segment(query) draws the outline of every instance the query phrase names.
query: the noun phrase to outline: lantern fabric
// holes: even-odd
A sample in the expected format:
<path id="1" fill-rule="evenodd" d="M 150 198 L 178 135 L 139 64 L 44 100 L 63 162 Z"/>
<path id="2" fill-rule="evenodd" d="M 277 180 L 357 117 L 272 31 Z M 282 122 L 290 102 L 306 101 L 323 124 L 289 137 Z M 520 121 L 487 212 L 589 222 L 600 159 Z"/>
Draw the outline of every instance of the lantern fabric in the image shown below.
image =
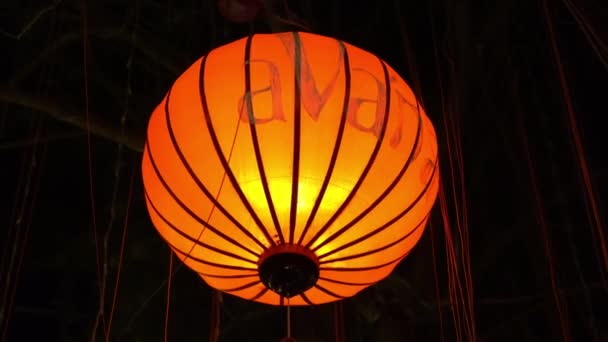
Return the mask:
<path id="1" fill-rule="evenodd" d="M 314 286 L 289 300 L 290 305 L 321 304 L 349 297 L 386 277 L 412 249 L 420 238 L 437 194 L 439 183 L 436 136 L 432 125 L 410 88 L 393 69 L 376 56 L 338 40 L 308 33 L 288 32 L 273 34 L 256 34 L 213 50 L 198 60 L 179 77 L 150 118 L 142 166 L 147 207 L 153 224 L 163 238 L 187 266 L 199 274 L 210 287 L 250 300 L 276 305 L 286 304 L 285 298 L 267 288 L 261 280 L 258 269 L 261 256 L 280 247 L 305 250 L 316 258 L 319 274 Z"/>

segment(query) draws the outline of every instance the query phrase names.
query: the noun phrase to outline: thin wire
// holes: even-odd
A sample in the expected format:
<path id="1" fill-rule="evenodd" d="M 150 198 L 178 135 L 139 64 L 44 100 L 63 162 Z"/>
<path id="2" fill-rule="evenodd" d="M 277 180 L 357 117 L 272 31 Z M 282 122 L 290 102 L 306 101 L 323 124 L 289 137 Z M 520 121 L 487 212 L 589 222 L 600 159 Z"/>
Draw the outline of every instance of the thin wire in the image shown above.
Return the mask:
<path id="1" fill-rule="evenodd" d="M 26 22 L 20 30 L 16 33 L 12 33 L 0 28 L 0 33 L 8 37 L 16 40 L 20 40 L 25 35 L 30 32 L 31 28 L 47 13 L 53 11 L 63 0 L 56 0 L 51 4 L 39 10 L 30 20 Z"/>
<path id="2" fill-rule="evenodd" d="M 212 292 L 211 308 L 210 313 L 210 335 L 209 342 L 217 342 L 219 338 L 220 332 L 220 309 L 222 300 L 220 291 L 213 289 Z"/>
<path id="3" fill-rule="evenodd" d="M 108 245 L 116 217 L 116 207 L 121 179 L 121 167 L 123 156 L 124 145 L 121 143 L 117 143 L 117 151 L 114 170 L 114 183 L 112 193 L 108 225 L 103 237 L 102 254 L 103 263 L 102 274 L 102 288 L 99 305 L 102 319 L 105 320 L 105 306 L 108 278 L 108 266 L 109 258 Z M 124 109 L 120 119 L 120 133 L 123 138 L 126 133 L 126 129 L 125 125 L 129 111 L 130 102 L 129 101 L 132 93 L 131 86 L 132 67 L 135 49 L 134 50 L 138 18 L 138 6 L 136 2 L 135 6 L 134 23 L 130 39 L 131 45 L 128 59 L 126 65 L 126 89 Z M 116 292 L 118 289 L 118 282 L 120 275 L 118 272 L 112 301 L 111 313 L 106 327 L 104 327 L 106 342 L 110 338 L 109 333 L 116 300 Z M 120 254 L 120 261 L 121 263 L 125 240 L 126 226 L 128 218 L 128 213 L 131 197 L 133 182 L 133 173 L 132 171 L 126 217 L 124 222 Z M 117 271 L 121 271 L 120 264 Z"/>
<path id="4" fill-rule="evenodd" d="M 543 241 L 545 258 L 547 263 L 550 283 L 555 307 L 560 321 L 560 328 L 563 342 L 570 341 L 570 331 L 568 323 L 568 314 L 567 303 L 563 301 L 558 291 L 559 285 L 559 281 L 555 263 L 555 259 L 544 206 L 543 206 L 536 174 L 532 161 L 529 144 L 528 137 L 523 126 L 521 114 L 517 116 L 519 126 L 524 156 L 528 173 L 530 180 L 530 186 L 534 201 L 537 223 L 540 229 Z"/>
<path id="5" fill-rule="evenodd" d="M 241 123 L 241 119 L 237 119 L 237 124 L 231 145 L 229 154 L 227 160 L 228 164 L 230 163 L 233 153 Z M 216 203 L 223 189 L 224 184 L 227 177 L 227 172 L 225 172 L 222 178 L 218 189 L 215 195 L 215 199 L 214 203 Z M 184 263 L 188 259 L 193 251 L 197 244 L 193 242 L 193 244 L 183 261 Z M 215 211 L 216 207 L 217 206 L 213 205 L 207 218 L 206 222 L 210 222 L 211 218 Z M 205 225 L 201 231 L 201 232 L 197 238 L 197 241 L 200 241 L 201 238 L 206 229 Z M 242 112 L 242 108 L 239 111 L 240 114 Z M 244 107 L 244 101 L 242 105 Z"/>
<path id="6" fill-rule="evenodd" d="M 456 111 L 454 107 L 458 104 L 453 101 L 448 105 L 441 76 L 441 66 L 439 62 L 439 49 L 437 45 L 434 21 L 429 6 L 429 19 L 430 23 L 440 99 L 441 108 L 444 115 L 443 129 L 446 136 L 446 149 L 451 161 L 455 158 L 455 162 L 448 163 L 449 171 L 445 176 L 453 182 L 451 194 L 454 202 L 455 212 L 456 237 L 452 233 L 452 228 L 450 222 L 450 215 L 448 209 L 446 188 L 440 183 L 439 198 L 444 229 L 448 278 L 448 295 L 456 337 L 456 341 L 463 341 L 465 336 L 471 341 L 475 341 L 476 335 L 475 318 L 473 300 L 473 286 L 470 271 L 469 240 L 469 233 L 466 212 L 466 197 L 464 191 L 464 171 L 460 138 L 462 134 L 461 129 L 455 119 Z M 460 264 L 456 248 L 456 238 L 462 249 Z M 447 56 L 452 72 L 454 67 L 449 56 Z M 461 191 L 461 197 L 456 192 L 458 184 Z M 461 214 L 461 204 L 463 212 Z"/>
<path id="7" fill-rule="evenodd" d="M 7 333 L 12 310 L 15 298 L 24 257 L 28 245 L 33 214 L 37 200 L 41 178 L 43 165 L 46 155 L 46 143 L 42 147 L 42 152 L 38 152 L 41 156 L 37 157 L 38 143 L 36 143 L 31 154 L 31 163 L 30 172 L 28 176 L 28 184 L 25 191 L 21 217 L 29 213 L 23 221 L 23 230 L 20 225 L 14 238 L 13 257 L 18 253 L 12 283 L 7 281 L 6 293 L 10 295 L 3 302 L 3 310 L 4 316 L 1 322 L 2 330 L 0 337 L 0 341 L 5 341 L 5 337 Z M 35 139 L 40 138 L 42 123 L 44 120 L 40 117 L 35 135 Z M 30 181 L 32 184 L 32 190 L 30 190 Z M 6 275 L 10 276 L 10 273 Z"/>
<path id="8" fill-rule="evenodd" d="M 7 240 L 5 248 L 5 252 L 2 261 L 7 260 L 6 267 L 6 274 L 3 273 L 4 269 L 0 270 L 0 278 L 6 283 L 5 287 L 0 295 L 0 327 L 2 330 L 2 338 L 3 340 L 10 313 L 7 304 L 10 300 L 10 296 L 13 281 L 12 277 L 18 256 L 19 239 L 21 235 L 25 212 L 27 209 L 28 200 L 34 169 L 33 164 L 27 167 L 26 160 L 29 159 L 31 164 L 35 159 L 35 154 L 38 144 L 34 144 L 31 154 L 26 152 L 24 153 L 23 164 L 21 169 L 25 177 L 25 182 L 20 182 L 15 198 L 15 205 L 11 222 L 7 236 Z"/>
<path id="9" fill-rule="evenodd" d="M 122 330 L 120 336 L 124 334 L 135 320 L 148 304 L 162 289 L 166 285 L 170 282 L 170 278 L 174 276 L 183 267 L 185 262 L 190 256 L 196 246 L 194 242 L 192 246 L 181 263 L 177 265 L 171 274 L 169 274 L 168 279 L 165 279 L 141 305 L 135 313 L 131 317 L 126 325 Z M 229 164 L 232 157 L 238 134 L 241 124 L 241 120 L 237 120 L 237 125 L 231 145 L 227 160 Z M 227 172 L 224 173 L 217 192 L 216 191 L 215 200 L 217 201 L 225 183 L 227 176 Z M 207 218 L 206 222 L 209 222 L 216 208 L 214 204 Z M 204 226 L 196 240 L 199 241 L 206 229 Z"/>
<path id="10" fill-rule="evenodd" d="M 346 341 L 344 325 L 344 317 L 343 302 L 339 301 L 334 303 L 334 324 L 335 342 L 344 342 Z"/>
<path id="11" fill-rule="evenodd" d="M 110 314 L 108 320 L 106 339 L 108 342 L 110 335 L 112 322 L 116 305 L 118 291 L 123 260 L 127 230 L 129 218 L 129 214 L 132 201 L 132 197 L 134 185 L 134 180 L 135 170 L 138 168 L 133 168 L 131 173 L 128 198 L 124 222 L 120 248 L 117 269 L 117 275 L 113 295 L 112 304 L 110 310 Z"/>
<path id="12" fill-rule="evenodd" d="M 556 37 L 548 4 L 546 0 L 542 1 L 545 22 L 548 33 L 554 64 L 558 74 L 561 91 L 562 100 L 566 108 L 570 138 L 573 145 L 577 160 L 579 175 L 582 179 L 583 183 L 583 194 L 586 204 L 587 217 L 591 227 L 591 231 L 594 237 L 594 247 L 599 263 L 604 268 L 599 268 L 606 286 L 608 282 L 606 279 L 606 273 L 608 273 L 608 248 L 604 234 L 604 229 L 600 210 L 597 201 L 597 196 L 594 190 L 595 186 L 587 160 L 579 126 L 572 101 L 572 97 L 568 85 Z"/>
<path id="13" fill-rule="evenodd" d="M 91 209 L 91 213 L 94 237 L 95 241 L 95 247 L 97 263 L 98 288 L 101 290 L 101 273 L 99 255 L 99 246 L 98 241 L 95 210 L 94 189 L 92 171 L 93 167 L 92 162 L 92 155 L 91 132 L 89 112 L 88 74 L 88 70 L 87 66 L 88 62 L 87 43 L 87 25 L 86 0 L 83 1 L 82 16 L 83 26 L 82 30 L 83 36 L 83 65 L 84 85 L 83 83 L 85 106 L 85 112 L 87 135 L 87 150 L 88 160 L 89 190 Z"/>
<path id="14" fill-rule="evenodd" d="M 2 264 L 0 268 L 0 279 L 4 280 L 8 286 L 10 276 L 9 276 L 11 264 L 8 260 L 10 255 L 9 251 L 11 251 L 11 237 L 16 228 L 18 228 L 22 218 L 19 213 L 21 209 L 21 199 L 24 198 L 24 189 L 28 178 L 25 175 L 32 171 L 27 164 L 29 153 L 24 152 L 17 180 L 13 180 L 16 185 L 16 189 L 14 197 L 15 198 L 9 222 L 10 222 L 6 236 L 6 241 L 2 258 Z M 0 296 L 0 303 L 4 302 Z M 5 275 L 5 267 L 6 269 L 7 275 Z M 0 313 L 2 313 L 2 308 L 0 308 Z"/>
<path id="15" fill-rule="evenodd" d="M 85 115 L 87 135 L 87 161 L 89 184 L 89 192 L 93 235 L 95 247 L 96 267 L 97 279 L 100 299 L 100 303 L 103 303 L 104 293 L 104 289 L 102 277 L 101 261 L 99 241 L 97 226 L 94 184 L 93 177 L 93 160 L 91 134 L 91 127 L 89 111 L 88 71 L 88 57 L 87 48 L 88 38 L 87 40 L 88 30 L 87 11 L 86 0 L 82 1 L 82 17 L 83 73 L 84 79 L 83 83 L 85 108 Z M 99 304 L 99 308 L 91 334 L 91 341 L 95 341 L 100 319 L 105 331 L 105 324 L 103 321 L 103 304 Z"/>
<path id="16" fill-rule="evenodd" d="M 32 222 L 43 172 L 43 166 L 46 159 L 47 145 L 41 140 L 45 119 L 41 117 L 29 128 L 34 132 L 30 140 L 32 147 L 24 152 L 18 179 L 14 205 L 6 237 L 6 244 L 2 259 L 2 265 L 0 269 L 0 279 L 4 281 L 6 285 L 0 296 L 0 341 L 5 341 L 9 326 L 25 254 L 28 247 Z M 55 70 L 52 63 L 39 74 L 38 88 L 44 88 L 43 92 L 48 91 L 48 80 Z M 51 19 L 49 30 L 49 41 L 57 34 L 56 14 Z M 28 160 L 30 165 L 27 165 Z"/>
<path id="17" fill-rule="evenodd" d="M 334 320 L 334 329 L 335 341 L 338 342 L 340 341 L 340 335 L 338 323 L 338 310 L 337 303 L 334 303 L 334 308 L 333 312 Z"/>
<path id="18" fill-rule="evenodd" d="M 287 337 L 291 338 L 291 312 L 290 308 L 291 308 L 290 304 L 290 300 L 291 299 L 287 298 Z"/>
<path id="19" fill-rule="evenodd" d="M 591 24 L 587 22 L 587 20 L 581 10 L 577 8 L 575 4 L 569 0 L 562 0 L 570 13 L 576 21 L 578 23 L 579 27 L 585 36 L 589 44 L 604 67 L 608 72 L 608 47 L 602 40 L 595 31 Z"/>
<path id="20" fill-rule="evenodd" d="M 164 335 L 164 341 L 167 342 L 168 340 L 168 325 L 169 319 L 170 301 L 171 287 L 172 281 L 173 261 L 174 257 L 173 256 L 173 252 L 170 248 L 169 251 L 169 274 L 167 287 L 166 304 L 165 314 Z"/>
<path id="21" fill-rule="evenodd" d="M 338 301 L 339 312 L 340 318 L 339 322 L 340 326 L 340 338 L 341 338 L 340 342 L 346 342 L 345 320 L 344 315 L 344 304 L 341 300 L 339 303 Z"/>
<path id="22" fill-rule="evenodd" d="M 437 307 L 439 322 L 441 341 L 444 342 L 446 341 L 445 334 L 441 301 L 439 281 L 437 269 L 437 259 L 435 241 L 438 233 L 436 231 L 432 220 L 429 220 L 429 226 L 431 234 L 431 243 L 432 259 L 435 288 L 435 293 L 436 297 Z"/>

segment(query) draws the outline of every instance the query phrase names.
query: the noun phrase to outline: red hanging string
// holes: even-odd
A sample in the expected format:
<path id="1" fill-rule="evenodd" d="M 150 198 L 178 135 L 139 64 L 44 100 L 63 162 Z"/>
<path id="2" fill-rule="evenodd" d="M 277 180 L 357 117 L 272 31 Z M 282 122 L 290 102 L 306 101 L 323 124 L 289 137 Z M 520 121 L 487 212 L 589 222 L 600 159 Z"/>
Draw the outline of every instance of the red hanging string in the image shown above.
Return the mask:
<path id="1" fill-rule="evenodd" d="M 334 322 L 335 342 L 345 342 L 346 340 L 344 325 L 344 319 L 343 302 L 338 302 L 334 304 Z"/>
<path id="2" fill-rule="evenodd" d="M 287 336 L 280 341 L 282 342 L 296 342 L 295 337 L 294 339 L 291 335 L 291 310 L 290 301 L 288 297 L 287 300 L 287 313 L 286 311 L 287 318 L 286 322 L 287 326 Z"/>
<path id="3" fill-rule="evenodd" d="M 212 297 L 210 317 L 210 333 L 209 342 L 217 342 L 219 338 L 220 317 L 221 299 L 221 292 L 213 290 Z"/>
<path id="4" fill-rule="evenodd" d="M 173 252 L 171 249 L 169 252 L 170 256 L 169 261 L 169 272 L 167 288 L 166 305 L 165 316 L 164 337 L 164 341 L 167 342 L 168 340 L 168 324 L 169 320 L 170 300 L 171 288 L 173 269 Z"/>

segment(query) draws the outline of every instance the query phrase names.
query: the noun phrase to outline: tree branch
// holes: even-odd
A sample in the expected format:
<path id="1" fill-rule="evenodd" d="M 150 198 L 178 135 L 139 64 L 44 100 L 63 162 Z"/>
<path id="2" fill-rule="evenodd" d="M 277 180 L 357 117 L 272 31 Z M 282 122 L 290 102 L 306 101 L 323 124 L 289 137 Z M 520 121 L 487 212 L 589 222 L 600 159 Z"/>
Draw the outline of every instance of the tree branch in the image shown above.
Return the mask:
<path id="1" fill-rule="evenodd" d="M 154 39 L 148 37 L 145 32 L 138 32 L 138 37 L 135 42 L 131 42 L 131 36 L 122 28 L 105 28 L 103 29 L 93 30 L 89 33 L 93 38 L 104 40 L 133 43 L 136 48 L 150 61 L 162 67 L 174 75 L 179 75 L 183 69 L 183 65 L 187 65 L 186 61 L 175 62 L 179 53 L 170 54 L 164 51 L 170 50 L 164 46 L 155 43 Z M 40 65 L 48 61 L 49 57 L 60 52 L 71 44 L 80 43 L 82 33 L 78 31 L 72 31 L 67 33 L 52 42 L 31 61 L 15 74 L 10 84 L 16 84 L 24 79 L 40 67 Z"/>
<path id="2" fill-rule="evenodd" d="M 69 108 L 64 108 L 56 103 L 51 99 L 23 93 L 4 86 L 0 86 L 0 102 L 17 105 L 48 115 L 55 120 L 70 124 L 86 131 L 87 125 L 85 115 Z M 145 129 L 129 130 L 122 135 L 118 127 L 102 120 L 100 116 L 93 113 L 89 113 L 89 125 L 91 134 L 113 142 L 122 144 L 129 149 L 140 152 L 143 151 L 145 139 Z"/>
<path id="3" fill-rule="evenodd" d="M 38 143 L 42 143 L 74 138 L 85 136 L 85 132 L 79 131 L 77 132 L 65 133 L 55 133 L 44 136 L 37 138 L 32 138 L 24 139 L 13 141 L 0 143 L 0 150 L 19 148 L 30 146 Z"/>
<path id="4" fill-rule="evenodd" d="M 20 40 L 38 21 L 40 19 L 47 13 L 54 9 L 59 5 L 62 0 L 56 0 L 51 4 L 41 9 L 28 21 L 24 25 L 19 32 L 14 34 L 9 32 L 6 30 L 0 28 L 0 33 L 8 37 L 13 39 Z"/>

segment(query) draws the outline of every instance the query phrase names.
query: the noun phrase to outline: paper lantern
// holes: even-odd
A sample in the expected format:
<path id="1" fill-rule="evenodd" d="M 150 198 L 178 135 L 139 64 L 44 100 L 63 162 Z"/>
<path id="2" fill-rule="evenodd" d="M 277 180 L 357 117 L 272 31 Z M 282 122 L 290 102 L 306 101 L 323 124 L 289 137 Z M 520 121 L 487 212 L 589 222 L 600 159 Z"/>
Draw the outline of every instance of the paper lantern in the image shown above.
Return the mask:
<path id="1" fill-rule="evenodd" d="M 392 68 L 376 56 L 338 40 L 307 33 L 288 32 L 273 34 L 257 34 L 215 49 L 197 61 L 180 76 L 150 118 L 142 167 L 147 206 L 154 226 L 182 261 L 214 288 L 250 300 L 277 305 L 301 305 L 325 303 L 349 297 L 386 277 L 412 249 L 421 236 L 438 191 L 437 143 L 433 127 L 411 90 Z"/>

